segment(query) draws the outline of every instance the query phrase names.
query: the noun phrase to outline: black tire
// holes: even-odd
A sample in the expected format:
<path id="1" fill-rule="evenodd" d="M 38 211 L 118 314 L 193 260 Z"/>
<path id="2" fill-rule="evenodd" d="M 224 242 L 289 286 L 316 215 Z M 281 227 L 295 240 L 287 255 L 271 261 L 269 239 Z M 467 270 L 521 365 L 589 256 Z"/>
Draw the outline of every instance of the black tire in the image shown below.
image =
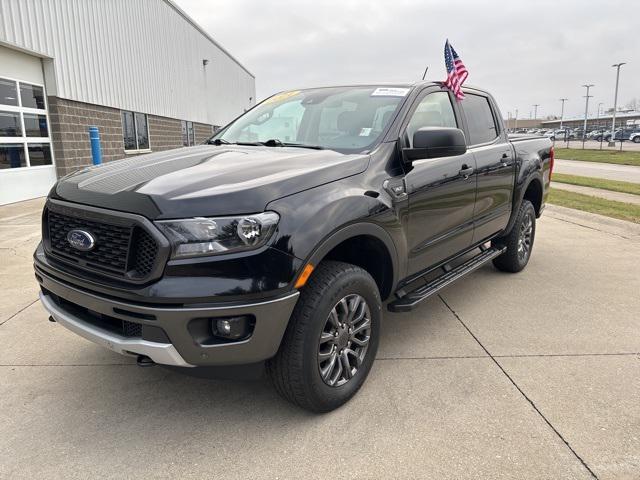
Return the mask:
<path id="1" fill-rule="evenodd" d="M 534 244 L 536 224 L 535 210 L 531 202 L 525 199 L 523 200 L 518 212 L 516 220 L 509 234 L 492 242 L 496 245 L 507 246 L 506 252 L 494 259 L 493 263 L 496 268 L 502 271 L 514 273 L 519 272 L 524 269 L 530 258 Z"/>
<path id="2" fill-rule="evenodd" d="M 315 412 L 327 412 L 335 409 L 347 402 L 361 387 L 370 371 L 377 352 L 382 307 L 379 290 L 373 278 L 363 269 L 351 264 L 334 261 L 325 261 L 320 263 L 301 292 L 278 352 L 275 357 L 266 362 L 267 373 L 278 393 L 287 400 L 307 410 Z M 367 349 L 363 353 L 363 357 L 353 376 L 341 385 L 330 386 L 321 376 L 319 354 L 320 336 L 325 334 L 330 314 L 337 307 L 341 300 L 349 296 L 364 299 L 370 318 L 370 326 Z M 330 345 L 332 351 L 336 346 Z"/>
<path id="3" fill-rule="evenodd" d="M 635 137 L 634 136 L 633 142 L 636 143 L 640 143 L 640 135 L 639 135 Z"/>

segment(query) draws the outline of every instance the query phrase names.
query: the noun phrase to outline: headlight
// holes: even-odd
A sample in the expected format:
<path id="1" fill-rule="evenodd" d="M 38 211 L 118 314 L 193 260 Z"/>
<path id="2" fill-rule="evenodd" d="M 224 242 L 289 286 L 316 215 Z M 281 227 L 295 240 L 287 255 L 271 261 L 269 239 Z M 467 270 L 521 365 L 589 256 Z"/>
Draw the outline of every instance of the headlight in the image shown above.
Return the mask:
<path id="1" fill-rule="evenodd" d="M 172 258 L 180 258 L 230 253 L 258 248 L 266 243 L 276 229 L 280 216 L 274 212 L 265 212 L 259 214 L 235 217 L 204 218 L 200 217 L 188 219 L 159 221 L 155 222 L 159 229 L 165 234 L 172 244 Z"/>

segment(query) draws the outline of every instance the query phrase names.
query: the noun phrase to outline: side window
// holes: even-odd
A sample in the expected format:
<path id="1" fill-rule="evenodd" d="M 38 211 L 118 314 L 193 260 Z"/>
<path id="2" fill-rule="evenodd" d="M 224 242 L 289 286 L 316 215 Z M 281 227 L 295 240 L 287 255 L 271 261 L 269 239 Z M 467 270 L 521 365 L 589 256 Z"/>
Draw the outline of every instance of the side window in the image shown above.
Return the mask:
<path id="1" fill-rule="evenodd" d="M 467 124 L 469 132 L 469 145 L 475 145 L 491 142 L 497 138 L 498 133 L 490 104 L 488 98 L 479 95 L 467 94 L 462 103 L 463 110 L 467 120 Z"/>
<path id="2" fill-rule="evenodd" d="M 449 95 L 445 92 L 434 92 L 424 97 L 420 102 L 407 125 L 406 132 L 410 146 L 412 146 L 413 139 L 413 135 L 419 128 L 426 127 L 449 127 L 456 128 L 458 127 L 450 100 Z"/>

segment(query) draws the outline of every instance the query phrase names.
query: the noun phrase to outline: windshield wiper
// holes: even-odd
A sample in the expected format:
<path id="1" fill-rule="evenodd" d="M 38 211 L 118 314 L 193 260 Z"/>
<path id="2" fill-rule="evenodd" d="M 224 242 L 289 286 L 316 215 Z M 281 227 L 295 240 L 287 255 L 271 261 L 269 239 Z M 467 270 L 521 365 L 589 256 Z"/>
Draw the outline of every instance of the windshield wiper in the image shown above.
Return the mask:
<path id="1" fill-rule="evenodd" d="M 263 142 L 230 142 L 220 138 L 218 138 L 208 142 L 209 144 L 218 145 L 229 145 L 252 146 L 282 147 L 307 148 L 309 149 L 322 150 L 325 148 L 318 145 L 311 145 L 296 143 L 289 143 L 283 142 L 278 139 L 270 139 Z"/>
<path id="2" fill-rule="evenodd" d="M 310 149 L 321 150 L 325 149 L 325 147 L 318 145 L 301 144 L 297 143 L 285 143 L 282 145 L 288 147 L 305 148 Z"/>
<path id="3" fill-rule="evenodd" d="M 220 138 L 218 138 L 208 142 L 210 144 L 218 146 L 221 145 L 230 145 L 251 146 L 261 146 L 265 144 L 262 142 L 230 142 Z"/>
<path id="4" fill-rule="evenodd" d="M 258 142 L 264 146 L 275 147 L 285 147 L 304 148 L 320 150 L 324 149 L 324 147 L 317 145 L 312 145 L 297 143 L 293 143 L 283 142 L 279 139 L 270 139 L 264 142 Z"/>

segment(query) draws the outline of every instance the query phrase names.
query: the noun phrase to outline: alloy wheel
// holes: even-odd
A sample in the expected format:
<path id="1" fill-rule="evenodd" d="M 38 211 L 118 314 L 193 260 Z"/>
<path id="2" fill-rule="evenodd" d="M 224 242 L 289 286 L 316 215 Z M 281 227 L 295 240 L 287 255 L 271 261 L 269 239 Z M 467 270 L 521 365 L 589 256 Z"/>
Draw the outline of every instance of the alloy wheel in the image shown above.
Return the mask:
<path id="1" fill-rule="evenodd" d="M 518 240 L 518 246 L 517 251 L 519 260 L 522 261 L 526 260 L 530 253 L 532 244 L 533 222 L 532 214 L 528 212 L 523 219 L 520 226 L 520 230 Z"/>
<path id="2" fill-rule="evenodd" d="M 371 335 L 371 315 L 369 307 L 363 297 L 357 294 L 351 294 L 344 297 L 335 304 L 328 316 L 319 340 L 317 357 L 320 374 L 324 382 L 329 386 L 336 387 L 343 385 L 353 378 L 364 361 L 368 348 Z"/>

